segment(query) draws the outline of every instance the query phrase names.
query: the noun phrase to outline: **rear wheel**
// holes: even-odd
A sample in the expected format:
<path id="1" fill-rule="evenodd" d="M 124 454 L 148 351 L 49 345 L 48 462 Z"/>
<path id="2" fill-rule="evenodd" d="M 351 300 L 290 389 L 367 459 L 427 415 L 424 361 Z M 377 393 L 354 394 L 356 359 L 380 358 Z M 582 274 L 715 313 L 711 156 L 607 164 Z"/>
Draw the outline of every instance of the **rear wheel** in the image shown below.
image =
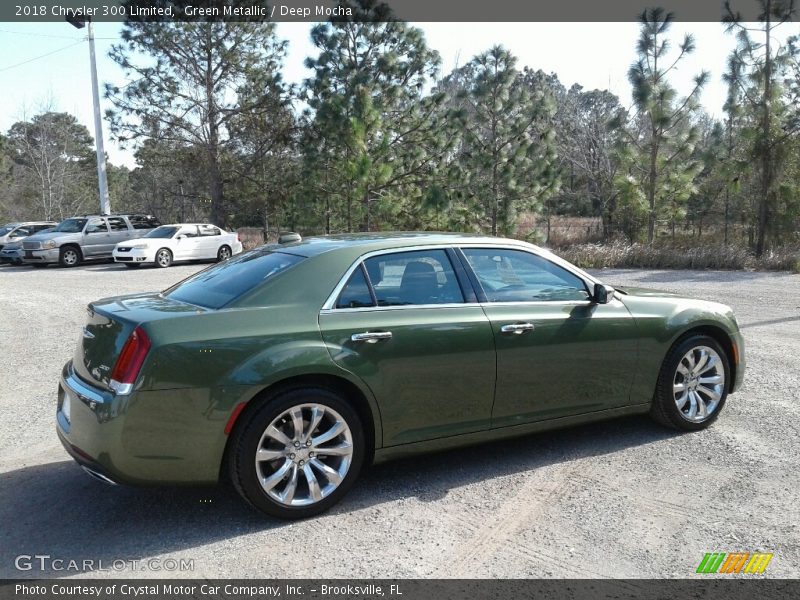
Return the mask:
<path id="1" fill-rule="evenodd" d="M 79 265 L 82 259 L 80 250 L 73 246 L 65 246 L 60 249 L 59 256 L 59 262 L 62 267 L 73 267 Z"/>
<path id="2" fill-rule="evenodd" d="M 231 258 L 232 254 L 231 247 L 224 245 L 219 248 L 218 252 L 217 257 L 218 262 L 222 262 Z"/>
<path id="3" fill-rule="evenodd" d="M 677 342 L 666 356 L 659 376 L 651 413 L 653 418 L 666 426 L 688 431 L 696 431 L 707 427 L 716 420 L 725 403 L 728 393 L 730 378 L 729 360 L 724 350 L 717 341 L 707 335 L 693 335 Z"/>
<path id="4" fill-rule="evenodd" d="M 170 250 L 166 248 L 163 248 L 158 250 L 155 256 L 155 265 L 161 268 L 167 268 L 172 264 L 173 258 L 172 254 Z"/>
<path id="5" fill-rule="evenodd" d="M 355 410 L 339 396 L 328 390 L 320 388 L 302 388 L 284 392 L 256 409 L 236 430 L 229 453 L 229 473 L 236 489 L 245 500 L 263 512 L 279 518 L 294 519 L 309 517 L 323 512 L 338 502 L 352 486 L 362 466 L 365 454 L 365 439 L 361 423 Z"/>

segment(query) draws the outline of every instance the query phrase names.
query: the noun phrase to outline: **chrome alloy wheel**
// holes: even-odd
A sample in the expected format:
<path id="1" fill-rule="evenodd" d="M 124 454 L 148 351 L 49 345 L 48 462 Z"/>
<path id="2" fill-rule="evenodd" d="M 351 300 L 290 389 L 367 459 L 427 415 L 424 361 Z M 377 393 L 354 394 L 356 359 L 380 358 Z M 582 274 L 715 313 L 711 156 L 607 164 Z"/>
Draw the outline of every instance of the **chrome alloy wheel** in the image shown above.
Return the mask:
<path id="1" fill-rule="evenodd" d="M 169 267 L 171 263 L 172 259 L 170 254 L 168 250 L 163 249 L 158 251 L 156 255 L 156 261 L 159 266 L 163 268 Z"/>
<path id="2" fill-rule="evenodd" d="M 722 397 L 725 387 L 725 369 L 720 355 L 713 349 L 707 346 L 696 346 L 688 351 L 679 362 L 673 380 L 673 392 L 676 405 L 681 416 L 688 421 L 697 423 L 702 422 L 709 418 L 716 410 Z"/>
<path id="3" fill-rule="evenodd" d="M 307 506 L 318 502 L 332 493 L 344 479 L 352 463 L 353 445 L 352 434 L 347 423 L 337 412 L 326 406 L 312 403 L 294 406 L 280 414 L 265 430 L 258 444 L 255 459 L 256 474 L 263 490 L 272 499 L 285 506 Z"/>

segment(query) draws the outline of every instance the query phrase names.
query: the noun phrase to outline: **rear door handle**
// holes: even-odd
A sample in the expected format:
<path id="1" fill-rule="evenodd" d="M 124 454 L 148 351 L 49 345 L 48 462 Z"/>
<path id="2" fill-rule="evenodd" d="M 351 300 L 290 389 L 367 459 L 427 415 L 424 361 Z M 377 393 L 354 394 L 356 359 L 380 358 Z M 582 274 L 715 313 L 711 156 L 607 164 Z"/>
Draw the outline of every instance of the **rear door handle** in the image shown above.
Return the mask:
<path id="1" fill-rule="evenodd" d="M 351 341 L 356 342 L 376 343 L 382 340 L 387 340 L 392 338 L 392 332 L 388 331 L 380 331 L 376 332 L 369 332 L 355 333 L 351 335 Z"/>
<path id="2" fill-rule="evenodd" d="M 517 335 L 520 335 L 530 331 L 534 330 L 534 325 L 528 321 L 524 323 L 517 323 L 505 325 L 500 328 L 501 333 L 509 333 Z"/>

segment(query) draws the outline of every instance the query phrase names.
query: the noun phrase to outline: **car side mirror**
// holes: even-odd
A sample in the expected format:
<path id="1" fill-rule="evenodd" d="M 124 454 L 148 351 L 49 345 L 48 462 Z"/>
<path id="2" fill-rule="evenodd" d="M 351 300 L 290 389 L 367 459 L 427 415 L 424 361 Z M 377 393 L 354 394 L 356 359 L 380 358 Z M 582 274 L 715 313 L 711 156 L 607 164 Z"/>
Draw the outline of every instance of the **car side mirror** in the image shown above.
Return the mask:
<path id="1" fill-rule="evenodd" d="M 179 234 L 176 239 L 179 241 L 185 238 L 186 236 L 183 234 Z"/>
<path id="2" fill-rule="evenodd" d="M 596 283 L 594 287 L 593 294 L 591 300 L 598 304 L 607 304 L 613 299 L 614 289 L 613 287 L 600 283 Z"/>

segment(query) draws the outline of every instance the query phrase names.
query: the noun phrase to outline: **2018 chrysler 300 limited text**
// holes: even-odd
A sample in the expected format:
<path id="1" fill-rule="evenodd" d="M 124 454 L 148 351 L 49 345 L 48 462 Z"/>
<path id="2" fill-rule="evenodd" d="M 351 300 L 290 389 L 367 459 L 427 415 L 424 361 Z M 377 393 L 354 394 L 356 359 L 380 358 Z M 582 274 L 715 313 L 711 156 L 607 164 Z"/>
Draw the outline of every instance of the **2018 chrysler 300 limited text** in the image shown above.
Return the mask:
<path id="1" fill-rule="evenodd" d="M 314 238 L 258 248 L 197 273 L 165 291 L 109 298 L 91 303 L 73 360 L 65 365 L 59 387 L 57 431 L 67 451 L 89 472 L 106 481 L 130 484 L 211 483 L 226 475 L 246 501 L 271 515 L 295 519 L 324 511 L 343 497 L 365 463 L 629 414 L 648 413 L 663 424 L 687 431 L 703 429 L 717 418 L 729 394 L 740 388 L 744 371 L 743 339 L 732 311 L 725 305 L 642 289 L 612 288 L 539 247 L 513 240 L 452 234 L 364 234 Z"/>

